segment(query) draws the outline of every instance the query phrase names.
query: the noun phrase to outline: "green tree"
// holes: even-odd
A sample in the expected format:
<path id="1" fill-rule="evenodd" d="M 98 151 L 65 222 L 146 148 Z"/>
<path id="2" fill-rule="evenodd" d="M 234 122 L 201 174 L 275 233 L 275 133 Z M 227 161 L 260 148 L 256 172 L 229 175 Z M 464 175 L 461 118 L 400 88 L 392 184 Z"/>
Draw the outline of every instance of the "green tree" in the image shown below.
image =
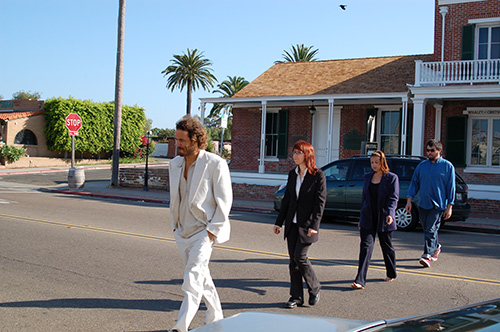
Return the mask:
<path id="1" fill-rule="evenodd" d="M 153 120 L 149 118 L 147 118 L 144 124 L 144 133 L 148 133 L 146 132 L 151 131 Z"/>
<path id="2" fill-rule="evenodd" d="M 208 127 L 207 129 L 206 127 L 207 134 L 210 139 L 214 141 L 220 141 L 222 134 L 222 128 L 220 127 Z M 224 131 L 224 141 L 226 141 L 231 140 L 232 120 L 233 119 L 229 119 L 227 127 Z"/>
<path id="3" fill-rule="evenodd" d="M 175 55 L 171 65 L 161 72 L 167 79 L 167 83 L 166 87 L 172 91 L 176 88 L 179 88 L 181 92 L 186 87 L 187 93 L 186 114 L 191 115 L 191 106 L 192 92 L 197 90 L 201 86 L 203 89 L 208 91 L 214 84 L 217 80 L 211 71 L 212 62 L 208 59 L 204 58 L 203 52 L 200 52 L 196 49 L 193 50 L 187 49 L 187 54 L 179 55 Z"/>
<path id="4" fill-rule="evenodd" d="M 41 98 L 41 94 L 40 93 L 35 91 L 35 92 L 21 90 L 19 91 L 14 93 L 12 96 L 14 100 L 20 100 L 27 99 L 38 100 Z"/>
<path id="5" fill-rule="evenodd" d="M 114 150 L 113 143 L 114 134 L 113 125 L 115 113 L 115 106 L 113 102 L 97 103 L 87 100 L 84 101 L 72 98 L 65 99 L 61 98 L 53 98 L 46 101 L 44 105 L 45 129 L 48 150 L 62 152 L 67 151 L 71 151 L 71 139 L 65 124 L 65 117 L 71 113 L 77 113 L 82 119 L 82 127 L 75 138 L 75 151 L 85 152 L 98 155 L 102 153 L 108 154 Z M 142 145 L 141 137 L 144 133 L 146 118 L 144 113 L 144 109 L 137 106 L 131 106 L 123 105 L 122 114 L 123 119 L 121 129 L 120 147 L 117 148 L 123 156 L 130 156 Z"/>
<path id="6" fill-rule="evenodd" d="M 228 80 L 225 80 L 221 83 L 217 85 L 217 89 L 212 92 L 215 93 L 219 93 L 223 96 L 220 97 L 228 97 L 228 98 L 233 96 L 247 85 L 250 83 L 242 77 L 238 76 L 228 76 Z M 217 103 L 213 105 L 213 106 L 209 114 L 209 118 L 219 117 L 222 110 L 223 111 L 228 111 L 228 115 L 232 115 L 232 106 L 222 103 Z"/>
<path id="7" fill-rule="evenodd" d="M 283 55 L 284 61 L 275 61 L 275 63 L 296 62 L 301 62 L 318 61 L 315 57 L 319 50 L 318 49 L 312 50 L 313 46 L 306 47 L 304 44 L 298 44 L 295 46 L 291 45 L 291 53 L 285 50 Z"/>
<path id="8" fill-rule="evenodd" d="M 151 129 L 153 136 L 157 137 L 159 141 L 163 142 L 164 140 L 165 142 L 168 137 L 175 137 L 175 129 L 166 129 L 155 128 Z"/>

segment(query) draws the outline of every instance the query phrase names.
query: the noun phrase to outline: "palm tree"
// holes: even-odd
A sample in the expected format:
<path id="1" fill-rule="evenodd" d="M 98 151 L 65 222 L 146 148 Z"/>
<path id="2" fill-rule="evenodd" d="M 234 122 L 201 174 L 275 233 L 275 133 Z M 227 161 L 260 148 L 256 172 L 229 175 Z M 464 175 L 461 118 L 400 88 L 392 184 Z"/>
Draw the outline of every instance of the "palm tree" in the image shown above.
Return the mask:
<path id="1" fill-rule="evenodd" d="M 284 61 L 275 61 L 275 63 L 294 62 L 301 62 L 318 61 L 314 58 L 318 51 L 318 49 L 312 50 L 313 46 L 306 47 L 304 44 L 298 44 L 295 46 L 292 45 L 290 54 L 288 51 L 284 51 L 284 54 L 282 54 Z"/>
<path id="2" fill-rule="evenodd" d="M 192 92 L 199 88 L 200 86 L 205 90 L 209 91 L 209 87 L 213 87 L 217 80 L 211 72 L 213 70 L 209 67 L 213 64 L 210 60 L 203 57 L 203 52 L 200 52 L 196 49 L 193 50 L 187 49 L 187 54 L 179 55 L 175 55 L 171 65 L 161 72 L 165 77 L 168 76 L 166 88 L 172 91 L 178 87 L 182 93 L 183 88 L 186 87 L 187 91 L 187 97 L 186 114 L 190 116 L 191 104 L 191 98 Z"/>
<path id="3" fill-rule="evenodd" d="M 116 76 L 115 81 L 115 100 L 114 123 L 114 137 L 112 163 L 112 174 L 111 185 L 115 187 L 119 187 L 119 161 L 121 138 L 122 107 L 123 83 L 123 59 L 124 47 L 125 17 L 126 0 L 119 0 L 118 34 L 117 51 Z"/>
<path id="4" fill-rule="evenodd" d="M 228 80 L 224 80 L 222 83 L 217 85 L 218 89 L 213 91 L 213 93 L 220 93 L 224 97 L 228 98 L 233 96 L 247 85 L 250 83 L 242 77 L 228 76 Z M 223 103 L 221 104 L 217 103 L 213 105 L 213 106 L 208 117 L 212 118 L 214 117 L 218 117 L 222 110 L 228 111 L 228 115 L 232 115 L 232 106 Z"/>

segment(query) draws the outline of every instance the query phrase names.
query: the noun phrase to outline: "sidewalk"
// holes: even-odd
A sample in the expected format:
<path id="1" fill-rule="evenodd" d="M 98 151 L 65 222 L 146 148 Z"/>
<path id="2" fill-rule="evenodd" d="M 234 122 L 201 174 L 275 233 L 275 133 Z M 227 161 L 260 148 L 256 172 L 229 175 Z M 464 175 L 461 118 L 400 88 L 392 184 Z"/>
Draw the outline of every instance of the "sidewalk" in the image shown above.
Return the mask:
<path id="1" fill-rule="evenodd" d="M 83 188 L 77 190 L 69 188 L 67 184 L 62 184 L 55 186 L 39 188 L 40 190 L 58 193 L 84 196 L 147 202 L 162 204 L 169 204 L 170 197 L 168 191 L 154 190 L 145 191 L 143 188 L 111 187 L 110 180 L 93 180 L 85 183 Z M 444 229 L 500 234 L 500 216 L 496 218 L 476 216 L 474 214 L 465 221 L 455 222 L 449 222 L 445 224 Z M 267 201 L 243 200 L 233 200 L 232 211 L 240 211 L 271 214 L 275 212 L 273 206 L 273 202 Z M 54 172 L 67 172 L 68 167 L 46 167 L 44 168 L 12 169 L 0 169 L 0 175 Z M 94 165 L 90 166 L 84 166 L 86 170 L 104 168 L 109 168 L 109 165 Z"/>

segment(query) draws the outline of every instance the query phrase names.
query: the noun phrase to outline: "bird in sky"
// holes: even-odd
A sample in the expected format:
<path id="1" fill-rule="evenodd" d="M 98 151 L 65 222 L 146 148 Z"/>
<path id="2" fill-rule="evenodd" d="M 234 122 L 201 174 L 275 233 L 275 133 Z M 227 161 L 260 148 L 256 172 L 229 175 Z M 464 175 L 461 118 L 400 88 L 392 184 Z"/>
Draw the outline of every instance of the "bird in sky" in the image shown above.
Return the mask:
<path id="1" fill-rule="evenodd" d="M 339 6 L 342 10 L 346 10 L 347 5 L 343 4 L 340 4 Z"/>

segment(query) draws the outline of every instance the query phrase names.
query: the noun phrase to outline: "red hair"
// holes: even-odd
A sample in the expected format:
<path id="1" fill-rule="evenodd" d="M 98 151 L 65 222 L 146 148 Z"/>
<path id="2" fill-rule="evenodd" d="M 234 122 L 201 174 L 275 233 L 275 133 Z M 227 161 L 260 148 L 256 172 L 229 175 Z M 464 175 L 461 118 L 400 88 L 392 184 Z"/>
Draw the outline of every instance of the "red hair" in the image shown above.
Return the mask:
<path id="1" fill-rule="evenodd" d="M 305 157 L 305 161 L 306 167 L 309 173 L 313 175 L 317 173 L 318 169 L 316 165 L 315 158 L 315 151 L 313 146 L 309 143 L 303 140 L 299 140 L 294 144 L 293 149 L 294 150 L 298 150 L 303 152 Z"/>

